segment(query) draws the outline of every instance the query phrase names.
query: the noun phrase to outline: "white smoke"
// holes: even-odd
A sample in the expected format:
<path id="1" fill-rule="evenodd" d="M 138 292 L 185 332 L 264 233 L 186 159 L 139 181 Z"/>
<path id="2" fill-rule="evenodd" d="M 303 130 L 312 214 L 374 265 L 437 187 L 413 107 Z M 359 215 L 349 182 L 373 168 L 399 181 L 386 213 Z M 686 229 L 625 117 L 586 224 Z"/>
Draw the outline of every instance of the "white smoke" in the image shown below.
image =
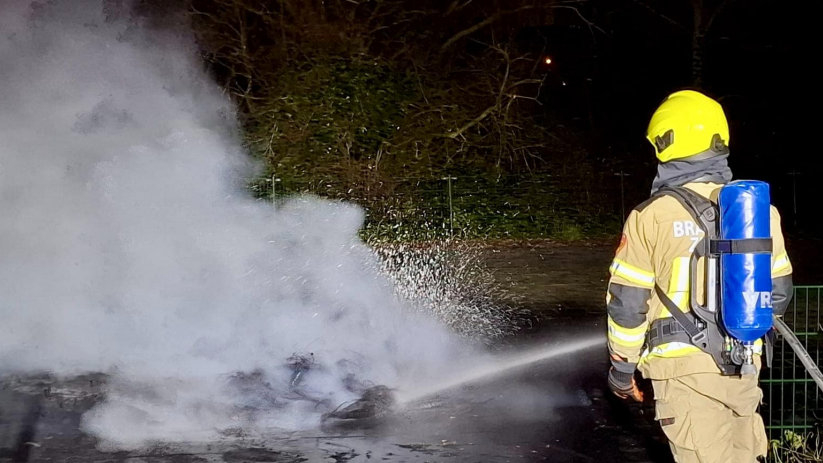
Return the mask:
<path id="1" fill-rule="evenodd" d="M 353 398 L 368 384 L 398 385 L 409 378 L 431 376 L 464 349 L 444 329 L 403 309 L 386 280 L 379 274 L 373 253 L 356 238 L 364 214 L 355 206 L 309 198 L 296 199 L 278 209 L 247 196 L 242 182 L 255 168 L 240 148 L 231 104 L 204 73 L 187 35 L 148 28 L 121 10 L 105 10 L 112 2 L 69 0 L 43 3 L 13 0 L 0 4 L 0 299 L 0 371 L 49 372 L 60 375 L 105 371 L 110 377 L 107 399 L 87 414 L 83 425 L 113 447 L 134 448 L 154 441 L 209 439 L 232 426 L 279 426 L 292 428 L 317 424 L 321 407 Z M 297 397 L 287 397 L 295 370 L 286 365 L 292 353 L 313 359 Z"/>

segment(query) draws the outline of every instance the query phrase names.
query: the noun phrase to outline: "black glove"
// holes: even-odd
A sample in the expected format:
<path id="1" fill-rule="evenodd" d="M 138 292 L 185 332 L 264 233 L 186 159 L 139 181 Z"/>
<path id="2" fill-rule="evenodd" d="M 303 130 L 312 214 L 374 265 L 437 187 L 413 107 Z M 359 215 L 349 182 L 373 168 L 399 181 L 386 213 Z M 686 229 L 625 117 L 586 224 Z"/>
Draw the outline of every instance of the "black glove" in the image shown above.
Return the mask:
<path id="1" fill-rule="evenodd" d="M 613 367 L 609 369 L 608 380 L 609 389 L 620 397 L 625 398 L 632 394 L 635 388 L 633 373 L 627 373 L 618 371 Z"/>
<path id="2" fill-rule="evenodd" d="M 638 402 L 643 402 L 643 394 L 637 386 L 634 377 L 634 372 L 636 364 L 626 362 L 619 357 L 613 354 L 612 357 L 612 366 L 609 371 L 608 378 L 609 389 L 616 395 L 621 398 L 631 398 Z"/>

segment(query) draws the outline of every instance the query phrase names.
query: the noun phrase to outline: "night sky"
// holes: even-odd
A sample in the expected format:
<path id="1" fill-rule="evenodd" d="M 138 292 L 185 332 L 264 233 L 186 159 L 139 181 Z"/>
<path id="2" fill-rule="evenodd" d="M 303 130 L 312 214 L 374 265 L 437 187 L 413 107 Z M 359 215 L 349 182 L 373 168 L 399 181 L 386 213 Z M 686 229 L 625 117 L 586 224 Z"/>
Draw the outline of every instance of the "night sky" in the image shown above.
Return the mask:
<path id="1" fill-rule="evenodd" d="M 580 94 L 566 97 L 570 106 L 586 101 L 583 81 L 589 80 L 599 128 L 608 132 L 616 144 L 623 144 L 624 149 L 641 151 L 646 123 L 657 104 L 670 92 L 684 88 L 697 88 L 723 103 L 732 128 L 732 153 L 772 165 L 771 152 L 782 151 L 784 155 L 808 145 L 792 134 L 811 99 L 804 81 L 810 71 L 809 58 L 803 50 L 811 32 L 799 24 L 798 11 L 785 2 L 766 1 L 704 2 L 707 13 L 718 8 L 715 4 L 727 4 L 715 18 L 705 37 L 703 84 L 696 86 L 692 83 L 690 50 L 691 24 L 689 2 L 651 1 L 588 2 L 594 24 L 590 30 L 572 11 L 557 15 L 557 25 L 544 28 L 551 53 L 556 54 L 556 72 L 575 84 L 569 91 L 577 90 Z M 800 164 L 800 156 L 789 156 Z"/>
<path id="2" fill-rule="evenodd" d="M 591 154 L 619 159 L 627 170 L 651 177 L 655 162 L 653 152 L 644 137 L 649 116 L 668 93 L 683 88 L 697 89 L 720 101 L 726 112 L 731 131 L 730 162 L 736 178 L 754 178 L 770 181 L 773 191 L 773 200 L 788 219 L 785 227 L 794 233 L 796 221 L 805 223 L 805 235 L 816 236 L 821 228 L 812 208 L 818 194 L 813 190 L 814 180 L 822 172 L 815 154 L 818 150 L 809 134 L 817 133 L 812 123 L 817 120 L 818 94 L 811 85 L 814 54 L 808 50 L 818 39 L 813 37 L 814 29 L 808 25 L 808 6 L 804 3 L 761 0 L 741 1 L 703 1 L 705 23 L 715 14 L 710 27 L 705 33 L 703 82 L 695 86 L 691 73 L 692 5 L 702 2 L 634 0 L 581 2 L 593 25 L 587 26 L 574 11 L 566 10 L 558 14 L 556 24 L 532 33 L 537 37 L 544 38 L 556 65 L 551 71 L 566 83 L 561 101 L 566 115 L 584 125 L 591 123 L 598 142 Z"/>

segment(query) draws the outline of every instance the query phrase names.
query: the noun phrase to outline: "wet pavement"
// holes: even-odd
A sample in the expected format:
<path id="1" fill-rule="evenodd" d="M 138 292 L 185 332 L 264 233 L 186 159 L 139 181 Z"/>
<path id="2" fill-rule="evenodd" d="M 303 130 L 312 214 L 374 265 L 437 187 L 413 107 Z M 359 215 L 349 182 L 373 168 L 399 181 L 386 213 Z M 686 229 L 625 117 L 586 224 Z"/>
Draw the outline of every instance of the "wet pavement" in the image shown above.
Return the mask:
<path id="1" fill-rule="evenodd" d="M 0 461 L 105 462 L 378 462 L 510 462 L 533 461 L 568 462 L 668 462 L 667 450 L 651 417 L 651 408 L 620 402 L 605 391 L 605 347 L 598 347 L 511 370 L 507 374 L 459 387 L 420 400 L 379 419 L 367 420 L 310 431 L 253 433 L 240 429 L 224 431 L 223 438 L 215 442 L 159 445 L 149 450 L 134 452 L 108 452 L 98 449 L 95 439 L 79 431 L 80 415 L 102 397 L 105 389 L 105 376 L 89 375 L 61 382 L 49 377 L 4 377 L 0 386 Z M 516 350 L 531 346 L 550 346 L 602 332 L 599 318 L 580 317 L 546 320 L 543 326 L 510 349 Z"/>
<path id="2" fill-rule="evenodd" d="M 482 260 L 505 294 L 508 303 L 530 310 L 536 314 L 565 317 L 586 315 L 599 316 L 603 314 L 605 293 L 608 277 L 608 269 L 614 254 L 614 243 L 582 243 L 573 245 L 544 240 L 538 240 L 526 243 L 487 243 L 483 245 Z"/>

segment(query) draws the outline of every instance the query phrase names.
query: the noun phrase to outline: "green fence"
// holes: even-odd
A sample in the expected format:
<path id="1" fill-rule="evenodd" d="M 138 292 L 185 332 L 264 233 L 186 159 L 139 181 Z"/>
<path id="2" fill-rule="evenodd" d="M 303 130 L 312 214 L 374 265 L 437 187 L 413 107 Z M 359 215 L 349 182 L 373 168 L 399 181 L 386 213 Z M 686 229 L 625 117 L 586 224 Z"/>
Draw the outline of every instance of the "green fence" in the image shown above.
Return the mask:
<path id="1" fill-rule="evenodd" d="M 454 172 L 428 177 L 392 177 L 352 174 L 349 178 L 339 177 L 324 178 L 319 174 L 309 179 L 276 174 L 247 180 L 246 184 L 255 195 L 262 199 L 284 199 L 294 194 L 309 193 L 327 198 L 351 201 L 363 207 L 367 214 L 363 232 L 365 238 L 392 241 L 414 239 L 438 239 L 448 237 L 479 238 L 560 238 L 613 236 L 619 232 L 623 220 L 631 209 L 649 197 L 654 169 L 640 164 L 594 168 L 584 163 L 528 174 L 494 176 Z M 778 171 L 760 179 L 770 182 L 773 202 L 781 212 L 784 233 L 796 237 L 820 237 L 823 230 L 814 204 L 817 172 Z"/>
<path id="2" fill-rule="evenodd" d="M 295 194 L 310 193 L 327 198 L 347 200 L 358 204 L 367 212 L 363 232 L 365 238 L 381 241 L 427 240 L 455 237 L 462 238 L 543 238 L 574 239 L 605 236 L 612 237 L 619 233 L 623 219 L 633 206 L 647 198 L 649 181 L 640 182 L 630 181 L 640 176 L 621 171 L 593 172 L 571 170 L 527 175 L 491 177 L 476 175 L 452 175 L 434 178 L 395 178 L 370 182 L 348 182 L 344 180 L 303 182 L 275 177 L 256 179 L 249 182 L 252 192 L 261 198 L 281 200 Z"/>
<path id="3" fill-rule="evenodd" d="M 823 421 L 823 394 L 802 365 L 790 346 L 778 335 L 774 350 L 774 360 L 772 368 L 763 370 L 761 381 L 764 394 L 764 405 L 761 411 L 770 439 L 781 439 L 786 431 L 804 434 L 819 431 Z M 820 311 L 823 301 L 823 286 L 796 286 L 794 290 L 794 298 L 784 317 L 784 321 L 795 333 L 815 361 L 819 366 L 823 351 L 823 316 Z"/>

